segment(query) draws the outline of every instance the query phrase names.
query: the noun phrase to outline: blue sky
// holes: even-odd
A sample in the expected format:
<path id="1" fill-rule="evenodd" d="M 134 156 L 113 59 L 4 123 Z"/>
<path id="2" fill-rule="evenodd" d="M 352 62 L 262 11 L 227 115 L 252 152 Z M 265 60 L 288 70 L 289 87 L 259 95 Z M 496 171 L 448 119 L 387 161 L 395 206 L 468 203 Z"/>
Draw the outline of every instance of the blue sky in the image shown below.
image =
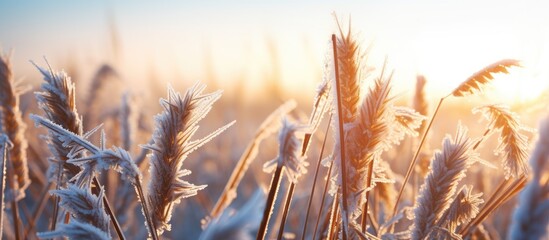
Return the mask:
<path id="1" fill-rule="evenodd" d="M 398 91 L 405 92 L 414 86 L 413 81 L 417 73 L 425 74 L 431 83 L 430 87 L 435 91 L 447 92 L 466 77 L 486 65 L 503 58 L 519 58 L 529 66 L 516 75 L 540 85 L 549 82 L 547 71 L 549 63 L 549 6 L 542 1 L 303 1 L 184 1 L 36 1 L 0 1 L 0 46 L 6 51 L 13 48 L 15 68 L 23 72 L 33 72 L 28 60 L 40 60 L 43 56 L 60 65 L 75 58 L 81 65 L 95 65 L 113 60 L 108 21 L 112 19 L 121 45 L 122 65 L 128 77 L 138 79 L 153 68 L 168 78 L 176 76 L 192 79 L 204 78 L 204 62 L 211 58 L 219 80 L 228 84 L 237 76 L 245 76 L 254 84 L 259 85 L 261 77 L 272 71 L 272 55 L 268 47 L 275 46 L 283 83 L 292 89 L 301 84 L 314 85 L 327 52 L 329 35 L 336 30 L 332 12 L 336 12 L 343 22 L 351 15 L 353 30 L 364 45 L 373 42 L 374 46 L 370 63 L 377 67 L 387 57 L 391 68 L 395 70 L 395 81 L 401 83 Z M 504 94 L 510 94 L 521 85 L 508 84 L 499 88 Z"/>

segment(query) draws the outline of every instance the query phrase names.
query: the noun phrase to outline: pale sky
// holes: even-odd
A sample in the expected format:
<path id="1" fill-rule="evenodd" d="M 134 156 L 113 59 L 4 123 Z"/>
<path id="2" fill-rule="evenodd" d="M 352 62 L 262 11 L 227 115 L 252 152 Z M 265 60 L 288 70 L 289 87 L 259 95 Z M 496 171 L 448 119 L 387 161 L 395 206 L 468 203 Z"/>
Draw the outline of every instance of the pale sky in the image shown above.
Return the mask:
<path id="1" fill-rule="evenodd" d="M 120 71 L 128 78 L 141 81 L 154 70 L 161 78 L 171 82 L 182 78 L 189 81 L 205 79 L 207 69 L 214 69 L 216 79 L 223 85 L 230 85 L 234 79 L 245 77 L 252 86 L 258 86 L 265 77 L 275 71 L 279 71 L 285 87 L 291 92 L 299 93 L 303 91 L 302 85 L 313 87 L 322 71 L 322 63 L 329 50 L 329 36 L 337 30 L 332 12 L 336 12 L 345 26 L 350 15 L 353 29 L 364 48 L 373 42 L 373 48 L 368 63 L 379 68 L 387 56 L 389 69 L 395 71 L 394 79 L 397 91 L 407 94 L 413 91 L 416 74 L 421 73 L 427 77 L 430 96 L 436 98 L 446 94 L 472 73 L 497 60 L 511 58 L 522 60 L 525 67 L 512 72 L 510 76 L 494 83 L 496 94 L 523 99 L 535 95 L 549 85 L 549 4 L 544 1 L 380 1 L 265 1 L 68 1 L 0 1 L 0 46 L 6 51 L 13 50 L 15 68 L 28 78 L 37 78 L 28 60 L 40 61 L 45 55 L 58 69 L 71 60 L 90 67 L 82 71 L 91 71 L 102 62 L 113 61 L 109 19 L 113 19 L 120 45 Z M 276 51 L 274 58 L 271 49 Z"/>

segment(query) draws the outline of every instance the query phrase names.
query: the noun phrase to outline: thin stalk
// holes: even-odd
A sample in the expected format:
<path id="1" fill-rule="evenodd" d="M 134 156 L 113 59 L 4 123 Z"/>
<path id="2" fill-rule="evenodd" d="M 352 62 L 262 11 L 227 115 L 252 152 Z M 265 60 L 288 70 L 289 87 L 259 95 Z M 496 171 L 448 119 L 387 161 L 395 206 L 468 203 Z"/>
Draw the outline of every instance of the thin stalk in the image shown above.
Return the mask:
<path id="1" fill-rule="evenodd" d="M 502 181 L 502 182 L 498 188 L 489 199 L 487 203 L 483 207 L 477 216 L 468 223 L 465 227 L 461 229 L 460 234 L 465 237 L 471 233 L 481 222 L 487 218 L 490 213 L 491 213 L 502 204 L 515 195 L 524 187 L 527 179 L 524 175 L 514 181 L 510 184 L 510 180 L 506 179 Z"/>
<path id="2" fill-rule="evenodd" d="M 371 190 L 368 190 L 366 193 L 366 202 L 364 203 L 362 216 L 361 229 L 364 234 L 366 231 L 367 220 L 368 214 L 368 208 L 370 201 L 369 197 L 370 195 Z M 366 186 L 368 189 L 371 185 L 372 176 L 373 174 L 374 160 L 372 159 L 369 165 L 368 170 L 368 176 L 366 184 Z"/>
<path id="3" fill-rule="evenodd" d="M 336 194 L 336 196 L 334 198 L 333 204 L 331 210 L 330 218 L 329 227 L 327 235 L 328 239 L 332 239 L 332 236 L 334 231 L 337 232 L 336 230 L 337 226 L 337 218 L 339 211 L 339 199 Z"/>
<path id="4" fill-rule="evenodd" d="M 403 182 L 398 194 L 393 211 L 391 218 L 395 217 L 398 210 L 398 205 L 400 200 L 402 196 L 403 191 L 408 181 L 412 171 L 414 168 L 418 157 L 427 135 L 442 104 L 445 98 L 446 99 L 449 95 L 448 96 L 441 98 L 433 114 L 427 127 L 424 132 L 419 145 L 410 164 L 408 168 Z"/>
<path id="5" fill-rule="evenodd" d="M 319 158 L 317 164 L 316 168 L 312 187 L 308 202 L 308 204 L 304 226 L 302 231 L 302 235 L 301 240 L 304 240 L 306 233 L 308 220 L 313 198 L 315 191 L 316 183 L 318 176 L 319 171 L 321 164 L 322 159 L 328 134 L 328 132 L 331 122 L 331 115 L 330 117 L 327 126 L 325 135 L 323 141 Z M 330 166 L 330 170 L 328 171 L 331 171 L 331 163 Z M 324 202 L 324 198 L 323 197 L 322 202 Z M 322 206 L 321 209 L 322 211 Z"/>
<path id="6" fill-rule="evenodd" d="M 54 207 L 53 212 L 51 225 L 50 230 L 53 231 L 54 231 L 56 227 L 57 219 L 59 212 L 59 205 L 60 197 L 56 195 L 54 195 Z M 62 182 L 63 172 L 63 162 L 61 161 L 59 161 L 58 165 L 58 171 L 56 185 L 56 190 L 59 190 L 60 188 L 60 183 Z"/>
<path id="7" fill-rule="evenodd" d="M 267 198 L 262 220 L 257 234 L 256 240 L 262 240 L 266 236 L 268 224 L 274 205 L 277 194 L 280 186 L 280 182 L 282 175 L 283 165 L 278 165 L 272 179 L 269 192 L 268 198 Z"/>
<path id="8" fill-rule="evenodd" d="M 473 150 L 476 150 L 483 141 L 485 138 L 489 133 L 489 131 L 490 133 L 492 129 L 490 128 L 488 128 L 484 133 L 482 137 L 481 136 L 481 140 L 480 138 L 477 143 L 474 145 Z"/>
<path id="9" fill-rule="evenodd" d="M 48 193 L 52 185 L 52 182 L 48 182 L 44 190 L 41 194 L 40 201 L 37 205 L 28 223 L 28 226 L 23 234 L 25 240 L 29 234 L 34 232 L 34 230 L 35 224 L 38 219 L 43 211 L 48 199 Z"/>
<path id="10" fill-rule="evenodd" d="M 345 142 L 344 135 L 345 135 L 343 123 L 343 118 L 341 98 L 342 98 L 340 89 L 339 68 L 337 50 L 336 35 L 332 33 L 332 43 L 334 59 L 335 70 L 336 90 L 336 94 L 338 114 L 339 135 L 340 149 L 340 154 L 341 176 L 342 182 L 342 208 L 343 232 L 342 236 L 343 240 L 347 240 L 348 226 L 348 217 L 347 188 L 347 180 L 345 150 Z"/>
<path id="11" fill-rule="evenodd" d="M 123 231 L 116 217 L 114 212 L 111 207 L 106 195 L 103 195 L 103 201 L 106 212 L 109 216 L 115 230 L 118 236 L 121 240 L 125 240 L 126 239 L 124 235 Z M 94 176 L 92 182 L 93 180 L 93 183 L 96 187 L 96 191 L 94 194 L 98 195 L 99 193 L 100 186 L 101 186 L 96 176 Z M 93 193 L 93 189 L 92 187 L 92 191 Z"/>
<path id="12" fill-rule="evenodd" d="M 7 182 L 10 188 L 10 191 L 12 191 L 13 199 L 11 203 L 13 222 L 14 222 L 14 226 L 15 236 L 16 240 L 20 240 L 21 239 L 19 221 L 20 221 L 19 212 L 17 204 L 17 201 L 15 197 L 15 185 L 14 180 L 13 171 L 7 171 Z M 10 161 L 10 156 L 9 152 L 6 156 L 5 160 L 10 167 L 13 168 L 13 167 Z"/>
<path id="13" fill-rule="evenodd" d="M 373 230 L 375 235 L 377 235 L 379 227 L 379 225 L 376 221 L 374 217 L 373 218 L 372 213 L 368 213 L 368 217 L 371 223 L 371 226 Z M 369 232 L 364 232 L 364 234 L 366 234 Z"/>
<path id="14" fill-rule="evenodd" d="M 328 192 L 328 188 L 330 181 L 329 177 L 330 179 L 333 163 L 331 160 L 327 175 L 321 202 L 320 209 L 318 215 L 317 222 L 316 220 L 315 228 L 313 233 L 313 237 L 312 239 L 314 240 L 316 237 L 317 232 L 320 220 L 322 216 L 322 211 L 324 207 L 325 202 L 327 193 Z"/>
<path id="15" fill-rule="evenodd" d="M 52 216 L 51 221 L 50 231 L 54 231 L 56 227 L 57 220 L 59 211 L 59 204 L 60 198 L 56 195 L 54 195 L 54 201 L 53 212 Z M 58 188 L 57 189 L 58 191 Z"/>
<path id="16" fill-rule="evenodd" d="M 141 184 L 139 183 L 139 179 L 136 179 L 137 184 L 134 185 L 137 190 L 139 197 L 148 226 L 148 228 L 153 239 L 153 240 L 157 240 L 159 239 L 156 231 L 156 227 L 150 215 L 149 209 L 148 209 L 145 196 L 143 192 Z"/>
<path id="17" fill-rule="evenodd" d="M 1 202 L 0 215 L 0 240 L 1 240 L 3 232 L 3 222 L 4 202 L 4 193 L 6 181 L 6 164 L 8 152 L 8 143 L 6 140 L 3 144 L 2 149 L 2 163 L 0 174 L 1 174 L 0 181 L 1 181 L 0 188 L 0 198 Z"/>
<path id="18" fill-rule="evenodd" d="M 285 225 L 288 213 L 289 208 L 292 200 L 296 184 L 295 183 L 291 183 L 290 187 L 289 187 L 287 195 L 285 201 L 284 210 L 283 208 L 283 213 L 279 230 L 277 240 L 281 240 L 283 236 L 284 232 Z"/>

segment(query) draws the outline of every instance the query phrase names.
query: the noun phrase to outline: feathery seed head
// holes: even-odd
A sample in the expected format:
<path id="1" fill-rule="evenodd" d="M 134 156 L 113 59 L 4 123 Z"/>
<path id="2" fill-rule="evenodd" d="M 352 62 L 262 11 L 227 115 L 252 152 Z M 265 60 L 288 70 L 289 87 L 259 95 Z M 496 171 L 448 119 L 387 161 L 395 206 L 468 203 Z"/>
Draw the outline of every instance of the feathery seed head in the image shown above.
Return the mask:
<path id="1" fill-rule="evenodd" d="M 271 172 L 278 166 L 282 166 L 285 168 L 285 172 L 291 182 L 296 183 L 299 177 L 307 172 L 306 168 L 309 163 L 305 161 L 306 157 L 301 155 L 301 140 L 296 134 L 302 134 L 301 132 L 304 128 L 297 125 L 286 118 L 283 118 L 282 123 L 282 127 L 279 134 L 279 150 L 277 158 L 274 159 L 265 163 L 263 167 L 265 172 Z"/>
<path id="2" fill-rule="evenodd" d="M 510 111 L 509 107 L 502 105 L 488 105 L 473 109 L 473 113 L 481 112 L 490 122 L 488 128 L 501 131 L 498 148 L 495 150 L 495 154 L 503 156 L 502 162 L 504 167 L 504 172 L 507 179 L 511 177 L 518 177 L 523 174 L 527 174 L 529 170 L 527 162 L 528 154 L 528 138 L 519 131 L 529 130 L 519 123 L 519 118 L 515 113 Z"/>
<path id="3" fill-rule="evenodd" d="M 208 94 L 202 94 L 205 85 L 197 83 L 187 91 L 183 98 L 169 86 L 167 99 L 161 99 L 160 103 L 164 109 L 162 113 L 156 116 L 156 128 L 153 135 L 154 144 L 143 146 L 153 151 L 150 157 L 150 168 L 151 180 L 149 184 L 148 199 L 152 207 L 151 215 L 157 229 L 158 235 L 171 228 L 169 222 L 171 218 L 174 204 L 178 204 L 182 198 L 196 195 L 199 190 L 204 189 L 206 185 L 197 186 L 181 179 L 185 176 L 189 175 L 190 171 L 182 168 L 183 162 L 189 154 L 206 143 L 231 126 L 234 122 L 228 124 L 212 133 L 204 138 L 196 140 L 190 140 L 198 128 L 198 123 L 211 109 L 214 102 L 222 96 L 220 91 Z"/>
<path id="4" fill-rule="evenodd" d="M 508 73 L 508 68 L 513 67 L 519 67 L 520 65 L 519 61 L 511 59 L 504 59 L 506 60 L 501 60 L 490 65 L 475 73 L 457 87 L 451 94 L 456 97 L 461 97 L 475 94 L 478 92 L 482 92 L 482 87 L 490 81 L 495 78 L 491 74 L 498 73 Z"/>
<path id="5" fill-rule="evenodd" d="M 468 130 L 463 126 L 459 125 L 455 137 L 452 141 L 448 136 L 444 141 L 442 152 L 436 152 L 434 158 L 431 162 L 431 170 L 420 189 L 420 193 L 416 203 L 414 223 L 412 227 L 412 239 L 422 239 L 426 237 L 448 208 L 455 194 L 459 181 L 465 177 L 465 173 L 472 163 L 478 160 L 478 155 L 472 151 L 474 141 L 466 136 Z"/>
<path id="6" fill-rule="evenodd" d="M 70 212 L 72 217 L 77 220 L 83 222 L 88 223 L 108 234 L 109 232 L 109 228 L 110 220 L 103 207 L 103 202 L 102 200 L 104 193 L 102 188 L 98 197 L 91 193 L 89 189 L 82 189 L 73 184 L 69 184 L 67 189 L 53 190 L 50 192 L 59 196 L 61 200 L 60 205 L 69 212 Z"/>
<path id="7" fill-rule="evenodd" d="M 45 69 L 32 62 L 35 66 L 42 74 L 45 82 L 41 87 L 43 92 L 35 92 L 35 96 L 38 102 L 39 108 L 43 110 L 47 118 L 54 123 L 59 125 L 71 132 L 77 135 L 82 135 L 82 120 L 77 111 L 76 106 L 76 98 L 75 85 L 64 71 L 56 72 L 51 69 Z M 66 179 L 72 179 L 80 170 L 77 166 L 67 163 L 68 155 L 70 149 L 64 147 L 58 138 L 52 138 L 48 145 L 53 156 L 49 158 L 50 163 L 48 170 L 48 175 L 49 181 L 57 181 L 61 170 L 65 172 Z M 59 179 L 63 182 L 57 184 L 63 185 L 64 179 Z"/>

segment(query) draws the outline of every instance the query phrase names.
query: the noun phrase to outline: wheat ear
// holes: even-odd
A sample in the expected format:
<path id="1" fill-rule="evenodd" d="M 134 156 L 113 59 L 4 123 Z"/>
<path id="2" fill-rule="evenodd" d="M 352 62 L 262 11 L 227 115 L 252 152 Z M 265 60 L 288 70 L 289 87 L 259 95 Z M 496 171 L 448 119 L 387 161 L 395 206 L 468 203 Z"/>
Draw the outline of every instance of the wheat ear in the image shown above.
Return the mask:
<path id="1" fill-rule="evenodd" d="M 13 148 L 9 151 L 11 162 L 8 166 L 13 166 L 14 184 L 13 195 L 7 194 L 8 199 L 16 201 L 20 200 L 25 197 L 25 191 L 31 182 L 29 178 L 26 149 L 28 145 L 27 141 L 24 136 L 26 125 L 23 121 L 21 112 L 19 106 L 19 99 L 23 89 L 16 82 L 12 72 L 12 68 L 9 56 L 4 56 L 0 53 L 0 118 L 1 127 L 0 132 L 5 133 L 13 144 Z"/>
<path id="2" fill-rule="evenodd" d="M 191 138 L 198 129 L 198 122 L 204 118 L 211 109 L 214 102 L 222 96 L 220 91 L 208 94 L 202 94 L 205 85 L 197 83 L 187 91 L 183 98 L 169 86 L 167 99 L 162 99 L 161 104 L 164 109 L 162 113 L 156 116 L 156 128 L 153 135 L 154 144 L 143 146 L 153 151 L 150 157 L 150 169 L 151 179 L 149 183 L 147 197 L 150 203 L 152 220 L 159 237 L 166 230 L 171 230 L 170 222 L 174 205 L 179 203 L 181 199 L 196 195 L 199 190 L 204 189 L 206 185 L 197 186 L 181 179 L 192 172 L 182 168 L 183 162 L 189 154 L 203 145 L 235 123 L 230 123 L 201 139 L 191 141 Z"/>
<path id="3" fill-rule="evenodd" d="M 463 127 L 459 125 L 454 141 L 448 137 L 444 140 L 443 151 L 435 153 L 431 166 L 431 170 L 420 190 L 420 194 L 417 201 L 414 211 L 415 215 L 414 222 L 412 229 L 412 239 L 425 239 L 450 205 L 456 191 L 457 186 L 460 180 L 465 177 L 465 173 L 467 169 L 478 156 L 472 151 L 473 141 L 466 136 L 467 130 Z"/>

